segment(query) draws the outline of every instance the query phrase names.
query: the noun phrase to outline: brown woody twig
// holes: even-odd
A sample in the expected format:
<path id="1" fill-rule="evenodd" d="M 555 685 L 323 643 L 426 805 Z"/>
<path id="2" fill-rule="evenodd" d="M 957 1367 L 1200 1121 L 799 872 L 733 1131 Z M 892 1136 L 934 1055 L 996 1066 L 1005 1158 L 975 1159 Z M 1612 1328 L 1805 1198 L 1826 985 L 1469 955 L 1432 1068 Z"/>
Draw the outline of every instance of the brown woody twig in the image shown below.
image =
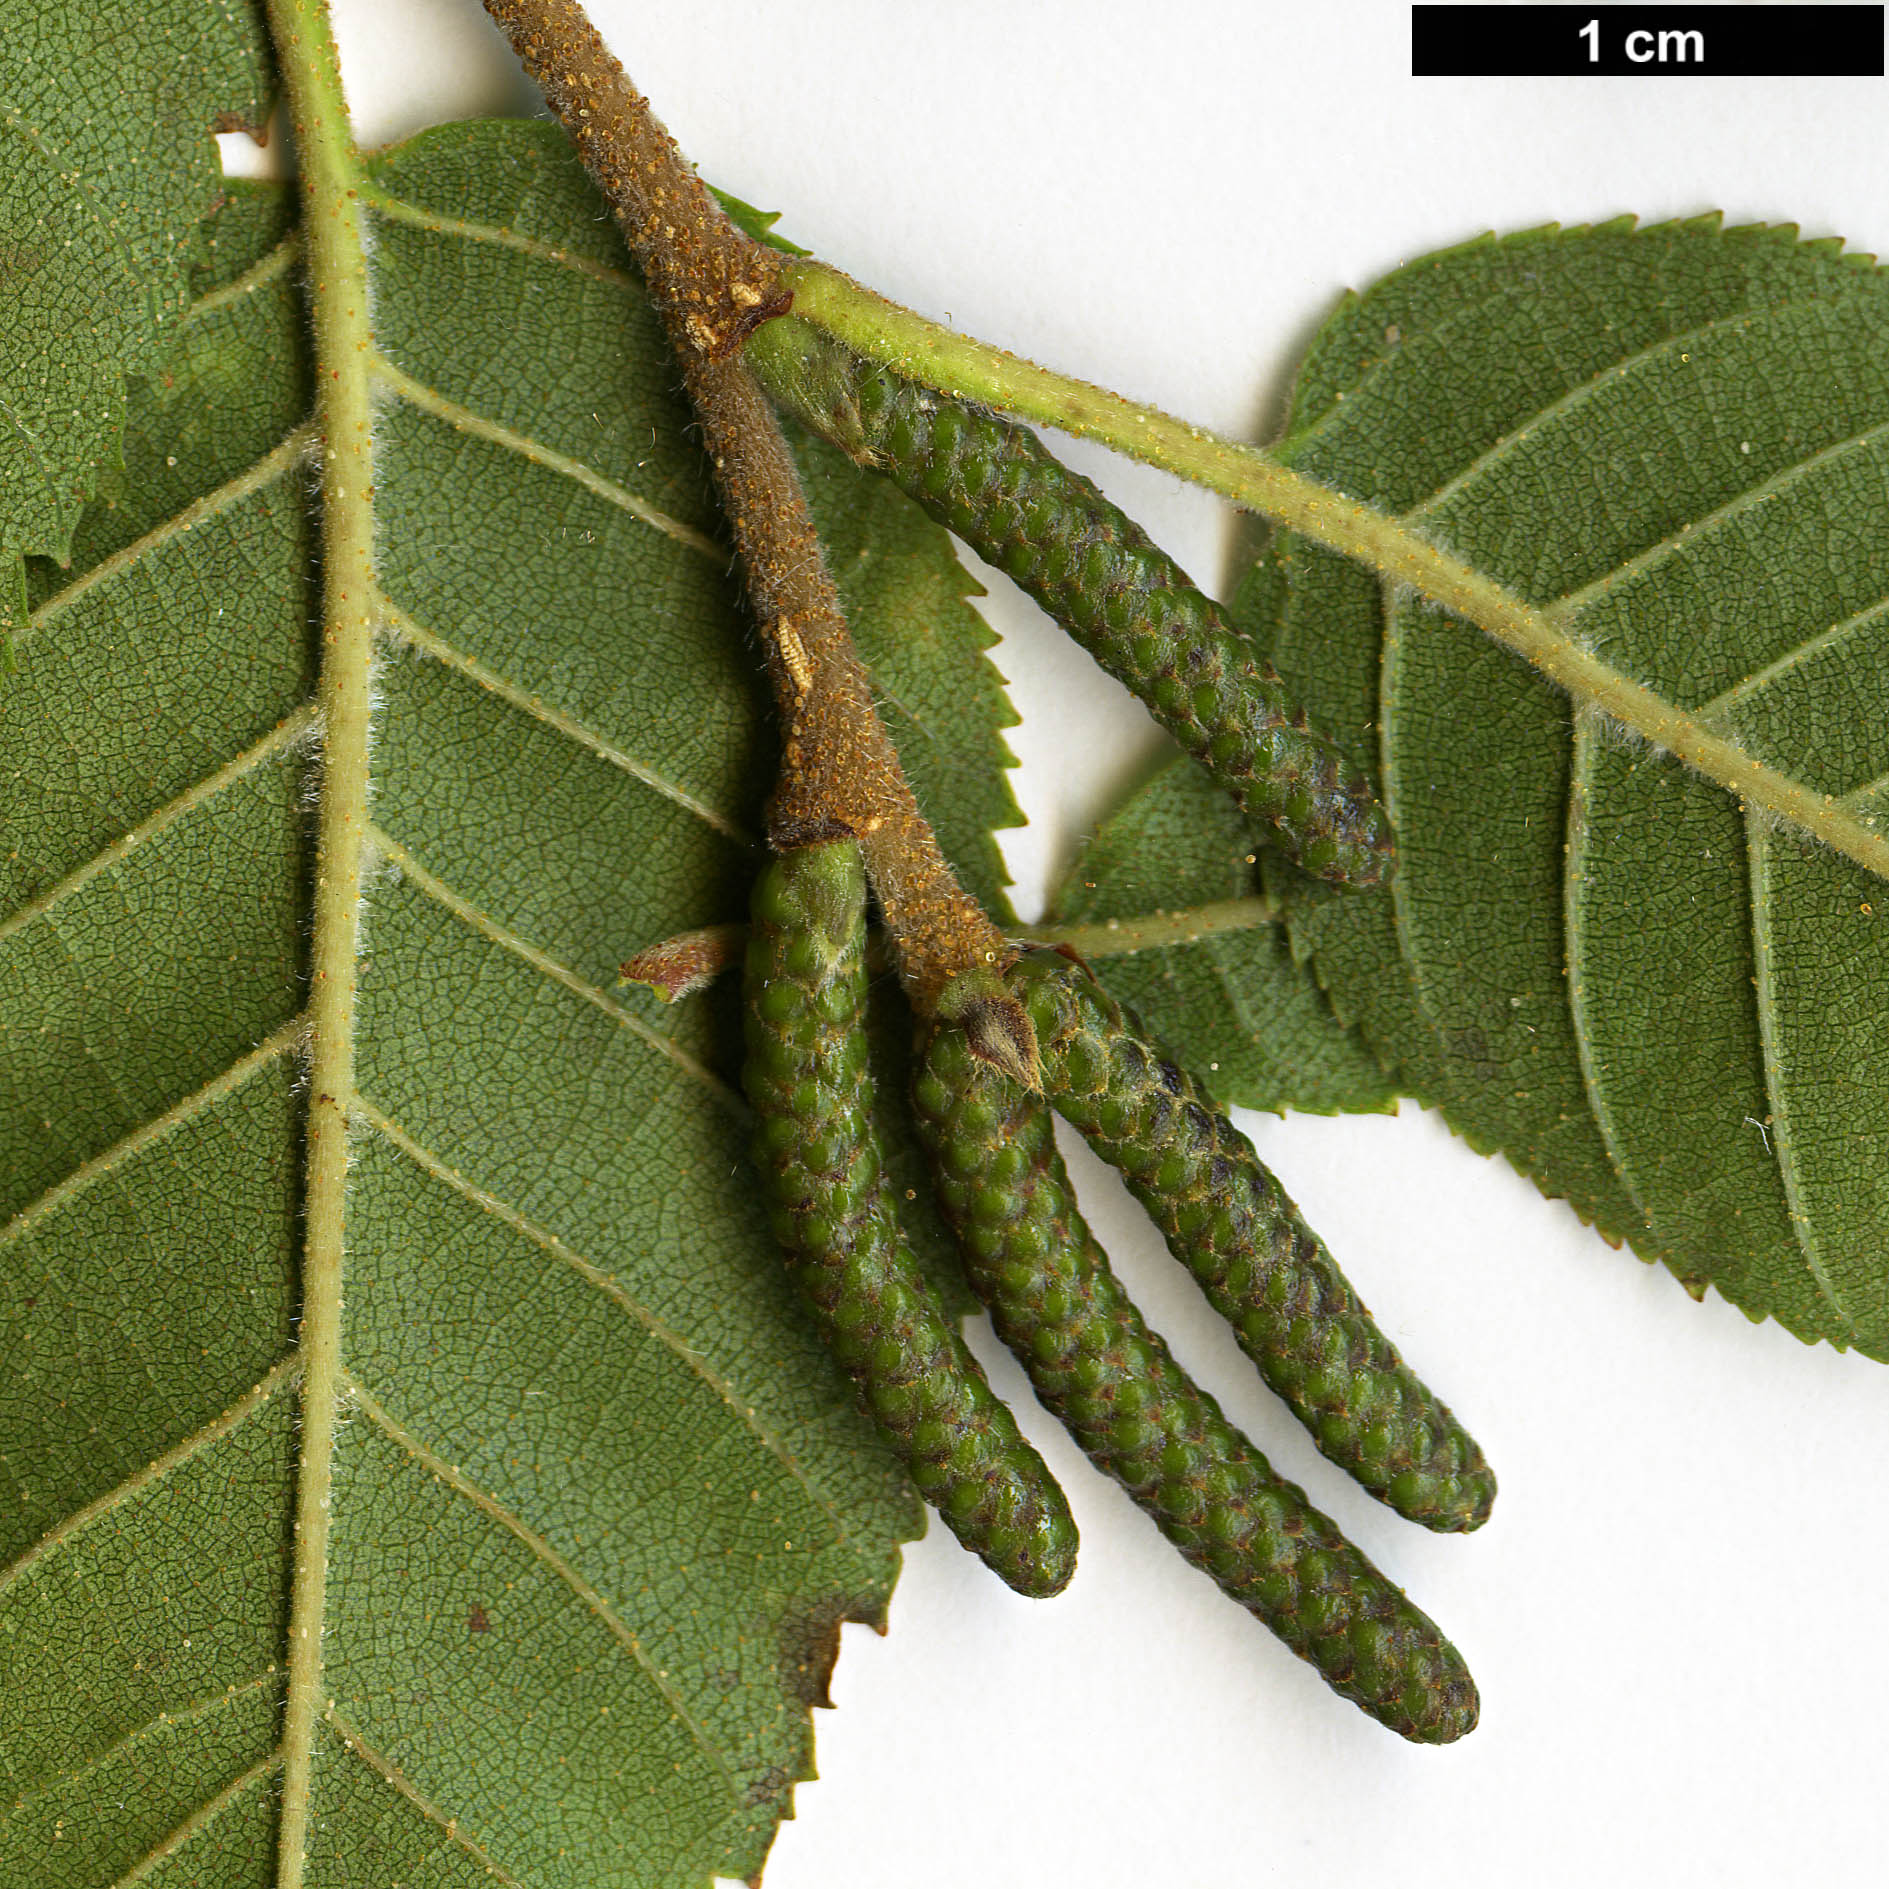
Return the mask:
<path id="1" fill-rule="evenodd" d="M 1014 955 L 982 909 L 959 885 L 914 797 L 873 703 L 869 678 L 855 651 L 789 451 L 769 402 L 737 357 L 746 335 L 792 302 L 781 286 L 778 255 L 733 227 L 574 0 L 485 0 L 488 12 L 508 37 L 608 198 L 678 352 L 759 623 L 784 731 L 782 773 L 769 814 L 769 835 L 778 850 L 844 835 L 857 838 L 909 993 L 928 1015 L 946 984 L 966 969 L 1000 970 Z"/>

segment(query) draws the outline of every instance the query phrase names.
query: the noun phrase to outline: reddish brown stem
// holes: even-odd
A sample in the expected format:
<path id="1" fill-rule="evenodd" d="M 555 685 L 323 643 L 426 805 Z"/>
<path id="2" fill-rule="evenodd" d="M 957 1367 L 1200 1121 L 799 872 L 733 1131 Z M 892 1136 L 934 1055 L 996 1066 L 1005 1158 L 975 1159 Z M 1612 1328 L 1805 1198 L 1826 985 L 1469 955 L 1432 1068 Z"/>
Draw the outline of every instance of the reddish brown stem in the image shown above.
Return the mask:
<path id="1" fill-rule="evenodd" d="M 981 909 L 960 887 L 916 801 L 874 706 L 868 675 L 857 657 L 787 445 L 770 404 L 736 356 L 754 326 L 787 308 L 777 255 L 733 227 L 574 0 L 484 0 L 610 202 L 678 352 L 758 619 L 784 727 L 782 774 L 770 812 L 770 838 L 782 849 L 849 834 L 858 840 L 908 988 L 920 1010 L 930 1014 L 945 984 L 965 969 L 1002 966 L 1014 955 Z"/>

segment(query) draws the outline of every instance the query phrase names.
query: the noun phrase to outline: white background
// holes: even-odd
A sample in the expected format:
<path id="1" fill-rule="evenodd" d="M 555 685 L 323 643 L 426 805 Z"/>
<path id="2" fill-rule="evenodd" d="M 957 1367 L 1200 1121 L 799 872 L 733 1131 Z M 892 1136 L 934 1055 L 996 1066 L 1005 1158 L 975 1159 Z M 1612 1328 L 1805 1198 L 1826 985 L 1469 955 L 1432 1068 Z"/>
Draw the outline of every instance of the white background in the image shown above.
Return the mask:
<path id="1" fill-rule="evenodd" d="M 1074 1586 L 1054 1604 L 1014 1598 L 936 1529 L 908 1552 L 886 1639 L 847 1627 L 830 1712 L 816 1715 L 821 1782 L 802 1786 L 767 1871 L 770 1889 L 1137 1884 L 1861 1884 L 1881 1881 L 1889 1662 L 1882 1575 L 1889 1553 L 1889 1370 L 1796 1341 L 1607 1247 L 1516 1176 L 1408 1106 L 1399 1118 L 1244 1122 L 1406 1352 L 1478 1432 L 1503 1480 L 1493 1522 L 1471 1539 L 1431 1538 L 1369 1502 L 1321 1460 L 1263 1390 L 1107 1173 L 1085 1157 L 1077 1173 L 1097 1228 L 1154 1321 L 1243 1426 L 1457 1638 L 1483 1687 L 1483 1726 L 1456 1748 L 1415 1750 L 1369 1723 L 1179 1560 L 1031 1405 L 1020 1372 L 978 1342 L 1071 1495 L 1085 1544 Z M 1265 438 L 1298 351 L 1340 290 L 1484 228 L 1719 210 L 1889 249 L 1889 84 L 1881 80 L 1412 80 L 1405 6 L 1377 0 L 1148 5 L 597 0 L 596 17 L 691 157 L 718 183 L 785 216 L 786 231 L 879 289 L 974 333 L 1234 434 Z M 1013 734 L 1029 828 L 1004 842 L 1029 917 L 1088 826 L 1161 747 L 1145 716 L 999 578 L 986 577 L 1022 724 Z M 350 0 L 336 7 L 348 86 L 363 139 L 381 142 L 445 117 L 533 109 L 533 96 L 471 0 Z M 1237 527 L 1221 505 L 1082 449 L 1073 453 L 1212 589 L 1228 582 Z"/>

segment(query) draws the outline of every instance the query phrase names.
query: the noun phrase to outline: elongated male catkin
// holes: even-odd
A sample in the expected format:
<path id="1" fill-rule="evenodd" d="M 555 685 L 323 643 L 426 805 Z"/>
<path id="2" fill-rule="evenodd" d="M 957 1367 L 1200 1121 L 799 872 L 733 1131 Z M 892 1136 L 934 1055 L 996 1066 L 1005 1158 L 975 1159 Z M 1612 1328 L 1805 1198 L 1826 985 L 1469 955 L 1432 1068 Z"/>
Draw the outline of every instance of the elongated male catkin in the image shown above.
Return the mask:
<path id="1" fill-rule="evenodd" d="M 918 1488 L 959 1538 L 1018 1592 L 1045 1597 L 1065 1587 L 1074 1569 L 1078 1536 L 1061 1490 L 997 1397 L 923 1277 L 899 1229 L 871 1117 L 874 1090 L 867 1066 L 864 873 L 857 846 L 847 840 L 804 848 L 771 862 L 756 885 L 745 973 L 746 1092 L 757 1116 L 752 1146 L 773 1226 L 801 1292 L 819 1315 L 830 1349 L 855 1380 L 863 1406 L 907 1465 Z"/>
<path id="2" fill-rule="evenodd" d="M 934 1035 L 914 1085 L 917 1120 L 933 1156 L 940 1200 L 957 1230 L 969 1274 L 1000 1335 L 1026 1368 L 1038 1393 L 1094 1462 L 1124 1487 L 1183 1554 L 1367 1713 L 1408 1739 L 1449 1743 L 1474 1728 L 1479 1710 L 1475 1684 L 1455 1648 L 1224 1416 L 1141 1320 L 1079 1214 L 1055 1145 L 1048 1106 L 973 1054 L 964 1031 L 947 1024 Z"/>
<path id="3" fill-rule="evenodd" d="M 1398 1512 L 1435 1530 L 1469 1530 L 1487 1520 L 1496 1484 L 1479 1446 L 1387 1341 L 1331 1256 L 1246 1140 L 1188 1073 L 1153 1047 L 1141 1022 L 1116 1002 L 1085 968 L 1050 950 L 1026 956 L 1007 976 L 1035 1026 L 1047 1099 L 1125 1179 L 1271 1386 L 1294 1409 L 1321 1451 Z"/>
<path id="4" fill-rule="evenodd" d="M 1285 853 L 1320 878 L 1362 886 L 1382 880 L 1390 861 L 1390 825 L 1368 782 L 1331 741 L 1310 728 L 1272 667 L 1257 658 L 1186 574 L 1088 480 L 1061 464 L 1029 429 L 980 408 L 923 388 L 854 355 L 833 339 L 792 318 L 768 325 L 750 341 L 747 358 L 773 398 L 863 464 L 885 473 L 989 562 L 1007 572 L 1113 674 L 1139 696 L 1174 737 L 1253 816 L 1271 824 Z"/>

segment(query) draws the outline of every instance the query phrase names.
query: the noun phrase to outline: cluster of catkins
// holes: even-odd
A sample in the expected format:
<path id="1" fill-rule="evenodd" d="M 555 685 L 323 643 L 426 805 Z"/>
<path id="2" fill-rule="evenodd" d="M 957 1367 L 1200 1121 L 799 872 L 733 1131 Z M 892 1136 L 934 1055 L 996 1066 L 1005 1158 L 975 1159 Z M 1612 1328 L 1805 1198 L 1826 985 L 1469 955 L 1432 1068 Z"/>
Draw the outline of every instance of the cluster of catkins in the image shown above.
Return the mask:
<path id="1" fill-rule="evenodd" d="M 1436 1530 L 1471 1530 L 1488 1516 L 1495 1483 L 1479 1448 L 1379 1331 L 1326 1250 L 1227 1116 L 1077 961 L 1049 950 L 947 988 L 923 1042 L 912 1104 L 971 1283 L 1041 1398 L 1095 1464 L 1119 1482 L 1176 1547 L 1363 1710 L 1408 1739 L 1447 1743 L 1476 1723 L 1475 1683 L 1450 1642 L 1226 1418 L 1144 1323 L 1082 1219 L 1053 1137 L 1052 1108 L 1118 1170 L 1272 1388 L 1290 1405 L 1322 1451 L 1397 1512 Z M 746 968 L 747 1091 L 756 1113 L 754 1150 L 779 1243 L 863 1405 L 950 1529 L 1018 1592 L 1054 1595 L 1073 1574 L 1077 1537 L 1063 1494 L 988 1383 L 904 1242 L 873 1126 L 865 1031 L 867 885 L 856 846 L 843 839 L 776 857 L 755 890 Z M 894 377 L 794 321 L 755 362 L 775 399 L 912 496 L 1031 593 L 1118 677 L 1302 867 L 1336 883 L 1375 884 L 1389 866 L 1389 828 L 1368 784 L 1287 700 L 1283 686 L 1146 534 L 1021 427 Z M 1033 1085 L 981 1051 L 992 998 L 1023 1008 L 1040 1065 Z"/>

